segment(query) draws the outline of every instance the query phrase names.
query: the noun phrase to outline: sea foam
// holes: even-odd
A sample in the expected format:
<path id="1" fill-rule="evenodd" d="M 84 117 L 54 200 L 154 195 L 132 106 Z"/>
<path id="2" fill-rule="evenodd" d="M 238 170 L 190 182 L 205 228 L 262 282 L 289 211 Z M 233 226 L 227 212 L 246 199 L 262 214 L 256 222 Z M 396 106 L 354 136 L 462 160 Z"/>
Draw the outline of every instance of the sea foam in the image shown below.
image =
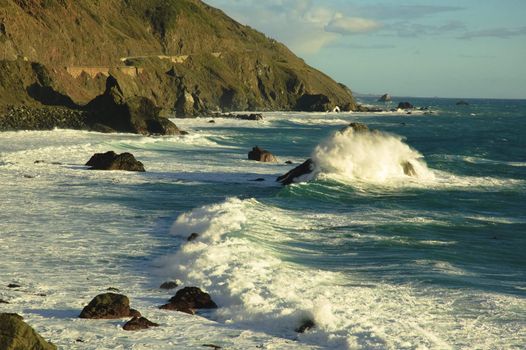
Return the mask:
<path id="1" fill-rule="evenodd" d="M 427 167 L 421 154 L 407 145 L 402 137 L 378 131 L 368 132 L 358 132 L 349 127 L 341 131 L 336 132 L 316 147 L 311 156 L 316 166 L 315 174 L 324 174 L 340 180 L 359 180 L 369 182 L 385 183 L 392 180 L 407 179 L 408 175 L 404 171 L 404 164 L 410 163 L 414 170 L 417 179 L 434 179 L 434 174 Z"/>

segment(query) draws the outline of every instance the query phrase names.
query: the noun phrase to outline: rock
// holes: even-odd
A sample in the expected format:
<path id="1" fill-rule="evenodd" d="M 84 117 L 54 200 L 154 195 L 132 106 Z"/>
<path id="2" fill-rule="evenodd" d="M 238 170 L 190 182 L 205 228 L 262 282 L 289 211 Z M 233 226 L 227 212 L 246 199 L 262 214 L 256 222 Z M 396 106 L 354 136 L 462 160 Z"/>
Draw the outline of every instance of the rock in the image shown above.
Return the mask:
<path id="1" fill-rule="evenodd" d="M 8 313 L 0 313 L 0 349 L 5 350 L 23 350 L 27 349 L 36 350 L 57 350 L 56 346 L 46 341 L 31 327 L 23 321 L 23 317 L 16 314 Z"/>
<path id="2" fill-rule="evenodd" d="M 399 103 L 397 108 L 399 109 L 403 109 L 405 110 L 409 109 L 413 109 L 414 107 L 411 103 L 407 102 L 401 102 Z"/>
<path id="3" fill-rule="evenodd" d="M 457 101 L 456 104 L 457 106 L 464 105 L 469 105 L 469 103 L 463 100 L 459 100 L 461 101 Z"/>
<path id="4" fill-rule="evenodd" d="M 86 109 L 91 112 L 90 117 L 90 124 L 98 131 L 113 130 L 123 132 L 127 132 L 148 135 L 154 134 L 171 135 L 178 135 L 182 133 L 170 120 L 159 116 L 160 110 L 150 99 L 140 96 L 125 97 L 119 82 L 114 76 L 110 75 L 106 81 L 106 89 L 104 93 L 98 96 L 86 105 Z"/>
<path id="5" fill-rule="evenodd" d="M 294 330 L 298 333 L 302 333 L 315 327 L 315 323 L 311 319 L 307 319 L 303 321 L 302 321 L 301 325 L 297 328 Z"/>
<path id="6" fill-rule="evenodd" d="M 250 180 L 248 181 L 257 182 L 262 182 L 266 180 L 263 178 L 255 178 L 257 179 Z"/>
<path id="7" fill-rule="evenodd" d="M 277 158 L 273 155 L 268 151 L 262 149 L 257 146 L 255 146 L 248 154 L 248 159 L 251 160 L 263 162 L 277 162 Z"/>
<path id="8" fill-rule="evenodd" d="M 0 299 L 0 304 L 9 304 L 9 302 L 2 299 Z"/>
<path id="9" fill-rule="evenodd" d="M 363 105 L 357 105 L 355 109 L 353 110 L 356 112 L 382 112 L 383 110 L 381 108 L 365 106 Z"/>
<path id="10" fill-rule="evenodd" d="M 169 281 L 162 283 L 159 288 L 168 290 L 177 288 L 178 284 L 176 282 L 172 281 Z"/>
<path id="11" fill-rule="evenodd" d="M 7 288 L 20 288 L 21 286 L 17 284 L 13 283 L 11 283 L 7 285 Z"/>
<path id="12" fill-rule="evenodd" d="M 392 100 L 392 97 L 388 94 L 387 93 L 383 95 L 377 100 L 380 102 L 388 102 Z"/>
<path id="13" fill-rule="evenodd" d="M 312 160 L 313 159 L 307 159 L 305 162 L 283 175 L 278 177 L 276 181 L 277 181 L 284 185 L 288 185 L 293 183 L 295 179 L 296 179 L 304 175 L 309 174 L 314 170 L 314 164 Z"/>
<path id="14" fill-rule="evenodd" d="M 416 170 L 415 169 L 411 162 L 407 161 L 406 161 L 402 163 L 402 165 L 404 174 L 408 176 L 417 176 Z"/>
<path id="15" fill-rule="evenodd" d="M 228 113 L 224 114 L 218 113 L 213 113 L 212 116 L 216 118 L 233 119 L 244 120 L 259 121 L 264 119 L 263 115 L 260 113 L 240 114 Z"/>
<path id="16" fill-rule="evenodd" d="M 215 120 L 209 120 L 208 123 L 215 123 Z"/>
<path id="17" fill-rule="evenodd" d="M 298 111 L 313 112 L 323 112 L 332 111 L 337 105 L 330 101 L 329 97 L 323 94 L 303 94 L 298 100 L 294 109 L 294 110 Z"/>
<path id="18" fill-rule="evenodd" d="M 367 125 L 362 123 L 356 122 L 352 122 L 347 126 L 339 130 L 341 131 L 339 132 L 344 133 L 350 129 L 352 129 L 357 133 L 362 133 L 369 132 L 370 130 Z"/>
<path id="19" fill-rule="evenodd" d="M 215 350 L 222 349 L 222 347 L 217 345 L 211 344 L 202 344 L 203 347 L 207 347 L 215 349 Z"/>
<path id="20" fill-rule="evenodd" d="M 293 163 L 293 162 L 289 160 L 284 163 L 288 165 L 294 164 Z"/>
<path id="21" fill-rule="evenodd" d="M 212 300 L 209 294 L 204 292 L 200 289 L 196 287 L 185 287 L 177 292 L 175 296 L 170 299 L 168 303 L 159 308 L 163 309 L 179 311 L 191 314 L 194 314 L 196 309 L 213 309 L 217 308 L 217 304 Z"/>
<path id="22" fill-rule="evenodd" d="M 113 287 L 110 287 L 106 289 L 108 291 L 117 292 L 121 291 L 117 288 Z"/>
<path id="23" fill-rule="evenodd" d="M 79 316 L 80 318 L 95 319 L 115 319 L 134 316 L 141 317 L 140 313 L 136 310 L 130 308 L 128 296 L 112 293 L 105 293 L 97 296 L 83 309 Z"/>
<path id="24" fill-rule="evenodd" d="M 150 321 L 144 317 L 133 317 L 132 319 L 127 322 L 123 325 L 123 329 L 129 331 L 133 331 L 138 330 L 147 329 L 151 327 L 157 327 L 160 325 L 158 324 Z"/>
<path id="25" fill-rule="evenodd" d="M 92 170 L 120 170 L 129 171 L 144 172 L 145 170 L 143 164 L 139 161 L 136 160 L 134 156 L 130 153 L 124 152 L 126 153 L 118 154 L 112 151 L 109 151 L 105 153 L 97 153 L 93 155 L 90 159 L 85 165 L 90 166 Z"/>
<path id="26" fill-rule="evenodd" d="M 196 240 L 199 236 L 199 234 L 194 232 L 195 233 L 191 233 L 190 235 L 187 239 L 188 242 Z"/>

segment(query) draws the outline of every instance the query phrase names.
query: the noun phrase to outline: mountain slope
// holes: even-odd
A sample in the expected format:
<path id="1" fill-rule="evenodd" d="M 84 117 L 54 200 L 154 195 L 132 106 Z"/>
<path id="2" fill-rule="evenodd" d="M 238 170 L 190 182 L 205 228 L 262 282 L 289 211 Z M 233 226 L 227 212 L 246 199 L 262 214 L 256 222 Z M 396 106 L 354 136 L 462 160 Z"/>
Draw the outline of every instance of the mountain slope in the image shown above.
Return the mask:
<path id="1" fill-rule="evenodd" d="M 17 103 L 52 104 L 57 102 L 56 94 L 69 97 L 74 104 L 82 106 L 104 92 L 106 78 L 110 75 L 116 78 L 126 96 L 141 96 L 151 99 L 156 105 L 166 109 L 176 109 L 179 115 L 193 115 L 209 110 L 288 110 L 301 108 L 300 98 L 304 95 L 315 102 L 305 109 L 327 109 L 338 105 L 349 110 L 355 107 L 350 90 L 306 64 L 283 45 L 248 27 L 237 23 L 222 12 L 197 0 L 0 0 L 0 59 L 19 68 L 0 71 L 0 92 L 19 91 L 15 97 L 12 93 L 0 97 L 0 104 Z M 17 80 L 14 71 L 28 71 L 27 62 L 39 62 L 44 67 L 47 77 L 44 88 L 52 92 L 53 98 L 44 93 L 37 96 L 24 95 L 30 85 L 44 85 L 35 76 Z"/>

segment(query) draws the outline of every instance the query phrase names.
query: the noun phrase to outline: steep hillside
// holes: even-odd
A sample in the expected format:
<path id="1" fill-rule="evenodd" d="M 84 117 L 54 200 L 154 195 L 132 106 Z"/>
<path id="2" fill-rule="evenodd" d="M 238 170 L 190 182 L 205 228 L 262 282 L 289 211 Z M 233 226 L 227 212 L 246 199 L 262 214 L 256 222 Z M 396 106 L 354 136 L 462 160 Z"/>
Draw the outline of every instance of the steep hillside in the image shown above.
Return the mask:
<path id="1" fill-rule="evenodd" d="M 157 106 L 170 110 L 175 109 L 179 115 L 194 115 L 210 110 L 279 110 L 306 109 L 323 110 L 338 106 L 348 109 L 355 107 L 351 92 L 344 86 L 306 64 L 283 45 L 248 27 L 237 23 L 222 12 L 198 0 L 0 0 L 0 60 L 2 64 L 0 74 L 0 105 L 13 104 L 55 104 L 82 107 L 105 91 L 108 76 L 116 77 L 125 97 L 141 96 L 152 100 Z M 35 71 L 35 61 L 47 77 L 44 82 Z"/>

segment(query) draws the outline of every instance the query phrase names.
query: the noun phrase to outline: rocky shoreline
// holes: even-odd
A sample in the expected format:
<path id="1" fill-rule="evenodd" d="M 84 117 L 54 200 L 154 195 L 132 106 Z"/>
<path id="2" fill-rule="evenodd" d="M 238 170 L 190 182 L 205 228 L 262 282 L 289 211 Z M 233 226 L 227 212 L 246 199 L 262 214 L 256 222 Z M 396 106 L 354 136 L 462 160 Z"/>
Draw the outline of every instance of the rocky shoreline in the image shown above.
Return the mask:
<path id="1" fill-rule="evenodd" d="M 90 118 L 90 111 L 74 110 L 66 107 L 50 106 L 35 107 L 25 106 L 15 106 L 11 105 L 6 107 L 0 114 L 0 131 L 36 130 L 51 130 L 55 128 L 82 130 L 90 130 L 89 122 Z"/>

